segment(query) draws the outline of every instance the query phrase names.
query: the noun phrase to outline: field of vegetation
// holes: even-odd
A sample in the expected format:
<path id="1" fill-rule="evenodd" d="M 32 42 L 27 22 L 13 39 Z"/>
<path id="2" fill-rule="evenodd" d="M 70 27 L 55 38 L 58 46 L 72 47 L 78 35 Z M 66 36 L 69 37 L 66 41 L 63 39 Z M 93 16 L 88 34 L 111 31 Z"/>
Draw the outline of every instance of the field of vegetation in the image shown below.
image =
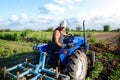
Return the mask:
<path id="1" fill-rule="evenodd" d="M 89 50 L 87 54 L 89 55 L 89 52 L 94 51 L 95 51 L 96 55 L 96 58 L 95 67 L 93 67 L 89 66 L 88 70 L 88 74 L 87 75 L 86 80 L 119 80 L 120 78 L 120 42 L 120 32 L 95 32 L 91 31 L 93 32 L 86 32 L 88 40 L 90 49 Z M 1 31 L 0 34 L 0 79 L 2 79 L 2 70 L 5 65 L 8 68 L 17 64 L 21 62 L 25 61 L 26 58 L 28 58 L 30 62 L 35 64 L 39 61 L 38 60 L 37 52 L 36 52 L 32 50 L 32 46 L 34 45 L 34 41 L 36 41 L 40 43 L 41 44 L 46 43 L 52 40 L 51 39 L 52 32 L 47 31 L 49 32 L 42 31 L 36 32 L 28 30 L 23 30 L 25 31 L 15 31 L 5 32 Z M 71 31 L 68 33 L 77 36 L 82 36 L 83 34 L 83 32 Z"/>

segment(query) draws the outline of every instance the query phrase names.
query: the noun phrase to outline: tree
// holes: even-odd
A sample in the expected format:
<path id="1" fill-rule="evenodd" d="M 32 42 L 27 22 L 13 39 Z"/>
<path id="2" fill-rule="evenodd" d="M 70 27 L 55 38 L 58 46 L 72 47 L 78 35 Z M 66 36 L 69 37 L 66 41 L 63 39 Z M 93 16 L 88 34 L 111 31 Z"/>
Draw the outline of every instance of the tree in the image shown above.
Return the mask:
<path id="1" fill-rule="evenodd" d="M 46 30 L 49 31 L 53 31 L 53 27 L 50 27 Z"/>
<path id="2" fill-rule="evenodd" d="M 66 32 L 70 31 L 69 27 L 66 27 Z"/>
<path id="3" fill-rule="evenodd" d="M 77 25 L 76 27 L 76 31 L 80 31 L 82 29 L 80 25 Z"/>
<path id="4" fill-rule="evenodd" d="M 120 28 L 119 29 L 118 27 L 117 32 L 120 32 Z"/>
<path id="5" fill-rule="evenodd" d="M 110 25 L 106 25 L 102 28 L 104 28 L 104 32 L 108 32 L 110 29 Z"/>

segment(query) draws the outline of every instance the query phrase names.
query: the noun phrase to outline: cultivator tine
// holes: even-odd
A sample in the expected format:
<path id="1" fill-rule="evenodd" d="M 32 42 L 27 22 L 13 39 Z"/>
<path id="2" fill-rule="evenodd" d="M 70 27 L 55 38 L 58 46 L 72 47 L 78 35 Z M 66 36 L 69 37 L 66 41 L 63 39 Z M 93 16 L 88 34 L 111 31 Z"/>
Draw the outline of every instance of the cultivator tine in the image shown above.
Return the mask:
<path id="1" fill-rule="evenodd" d="M 27 68 L 29 63 L 28 59 L 26 57 L 26 61 L 25 59 L 26 63 L 25 67 Z"/>
<path id="2" fill-rule="evenodd" d="M 39 79 L 39 80 L 43 80 L 43 74 Z"/>
<path id="3" fill-rule="evenodd" d="M 55 73 L 55 77 L 57 80 L 59 76 L 58 67 L 56 67 Z"/>
<path id="4" fill-rule="evenodd" d="M 44 80 L 44 76 L 47 75 L 45 73 L 41 76 L 40 76 L 39 80 Z"/>
<path id="5" fill-rule="evenodd" d="M 5 78 L 7 74 L 7 71 L 5 66 L 4 68 L 3 77 Z"/>
<path id="6" fill-rule="evenodd" d="M 17 72 L 17 80 L 19 80 L 19 72 Z"/>

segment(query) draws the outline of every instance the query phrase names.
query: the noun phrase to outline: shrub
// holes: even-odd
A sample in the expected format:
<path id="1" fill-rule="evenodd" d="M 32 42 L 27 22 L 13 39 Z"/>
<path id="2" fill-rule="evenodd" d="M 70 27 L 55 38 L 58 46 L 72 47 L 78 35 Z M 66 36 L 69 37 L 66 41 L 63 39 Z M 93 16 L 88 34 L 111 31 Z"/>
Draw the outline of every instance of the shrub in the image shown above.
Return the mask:
<path id="1" fill-rule="evenodd" d="M 107 78 L 110 80 L 120 80 L 120 65 L 119 63 L 115 69 L 112 69 L 112 70 L 109 77 Z"/>
<path id="2" fill-rule="evenodd" d="M 90 42 L 94 42 L 92 43 L 96 42 L 96 38 L 94 37 L 92 32 L 88 32 L 87 35 L 88 41 Z"/>
<path id="3" fill-rule="evenodd" d="M 30 31 L 27 29 L 23 31 L 22 32 L 20 35 L 22 38 L 25 38 Z"/>
<path id="4" fill-rule="evenodd" d="M 103 69 L 103 66 L 101 62 L 96 62 L 95 64 L 95 68 L 90 72 L 90 76 L 85 80 L 94 80 L 96 77 L 97 79 L 99 75 Z"/>
<path id="5" fill-rule="evenodd" d="M 111 60 L 112 59 L 115 57 L 112 53 L 103 53 L 103 58 L 106 58 Z"/>
<path id="6" fill-rule="evenodd" d="M 15 33 L 12 34 L 8 33 L 2 33 L 0 36 L 1 39 L 10 40 L 15 40 L 17 34 Z"/>
<path id="7" fill-rule="evenodd" d="M 79 36 L 77 37 L 82 36 L 84 35 L 81 33 L 73 33 L 74 36 Z"/>
<path id="8" fill-rule="evenodd" d="M 99 72 L 100 74 L 103 69 L 103 66 L 101 62 L 96 62 L 95 67 L 91 73 L 91 78 L 94 78 L 92 79 L 97 78 L 98 78 L 99 74 Z"/>

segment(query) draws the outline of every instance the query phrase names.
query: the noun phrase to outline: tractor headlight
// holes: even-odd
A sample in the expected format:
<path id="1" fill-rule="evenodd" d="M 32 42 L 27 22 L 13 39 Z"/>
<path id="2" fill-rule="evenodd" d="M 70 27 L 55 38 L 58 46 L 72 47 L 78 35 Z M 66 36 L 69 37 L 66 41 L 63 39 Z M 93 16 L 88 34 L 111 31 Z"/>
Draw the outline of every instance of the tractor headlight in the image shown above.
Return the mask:
<path id="1" fill-rule="evenodd" d="M 33 50 L 38 50 L 38 48 L 39 47 L 35 46 L 34 45 Z"/>
<path id="2" fill-rule="evenodd" d="M 63 50 L 61 51 L 63 54 L 67 54 L 67 50 Z"/>

